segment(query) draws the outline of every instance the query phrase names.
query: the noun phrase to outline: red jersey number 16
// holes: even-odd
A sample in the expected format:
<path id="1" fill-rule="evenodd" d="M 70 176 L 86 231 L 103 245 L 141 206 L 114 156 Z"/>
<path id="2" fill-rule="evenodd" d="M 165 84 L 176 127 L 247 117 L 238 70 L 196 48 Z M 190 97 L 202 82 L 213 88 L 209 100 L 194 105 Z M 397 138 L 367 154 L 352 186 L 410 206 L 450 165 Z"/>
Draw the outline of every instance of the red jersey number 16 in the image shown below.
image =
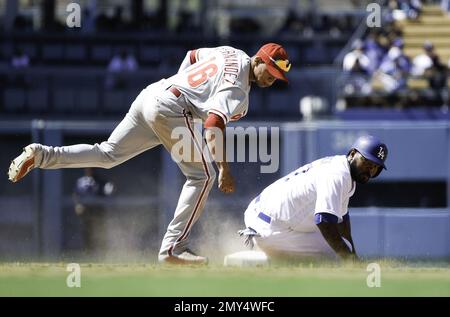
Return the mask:
<path id="1" fill-rule="evenodd" d="M 218 70 L 218 68 L 216 64 L 211 62 L 216 58 L 214 57 L 213 57 L 200 64 L 188 72 L 188 82 L 191 87 L 195 88 L 201 85 L 207 81 L 208 79 L 216 74 Z"/>

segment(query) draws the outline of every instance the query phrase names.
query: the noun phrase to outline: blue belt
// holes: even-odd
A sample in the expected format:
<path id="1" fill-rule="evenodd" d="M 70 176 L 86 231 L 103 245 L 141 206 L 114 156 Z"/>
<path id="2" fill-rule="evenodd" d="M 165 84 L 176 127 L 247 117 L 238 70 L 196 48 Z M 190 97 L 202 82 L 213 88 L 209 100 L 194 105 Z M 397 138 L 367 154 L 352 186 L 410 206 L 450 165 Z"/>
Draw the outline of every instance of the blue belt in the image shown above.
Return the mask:
<path id="1" fill-rule="evenodd" d="M 258 218 L 262 219 L 264 221 L 269 224 L 271 223 L 271 217 L 262 212 L 259 212 L 258 214 Z"/>

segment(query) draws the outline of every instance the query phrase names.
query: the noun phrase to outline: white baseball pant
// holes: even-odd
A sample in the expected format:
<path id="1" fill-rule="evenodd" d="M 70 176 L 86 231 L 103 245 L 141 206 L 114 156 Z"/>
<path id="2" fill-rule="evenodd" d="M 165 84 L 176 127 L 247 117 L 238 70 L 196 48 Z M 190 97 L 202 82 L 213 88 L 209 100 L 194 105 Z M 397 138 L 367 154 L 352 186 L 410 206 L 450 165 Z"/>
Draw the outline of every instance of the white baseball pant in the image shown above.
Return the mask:
<path id="1" fill-rule="evenodd" d="M 255 244 L 269 256 L 287 255 L 300 258 L 305 257 L 336 258 L 335 253 L 323 237 L 318 228 L 313 231 L 309 230 L 304 232 L 292 229 L 287 222 L 273 220 L 268 214 L 264 212 L 263 207 L 252 201 L 245 212 L 244 219 L 246 227 L 254 229 L 261 236 L 254 239 Z"/>

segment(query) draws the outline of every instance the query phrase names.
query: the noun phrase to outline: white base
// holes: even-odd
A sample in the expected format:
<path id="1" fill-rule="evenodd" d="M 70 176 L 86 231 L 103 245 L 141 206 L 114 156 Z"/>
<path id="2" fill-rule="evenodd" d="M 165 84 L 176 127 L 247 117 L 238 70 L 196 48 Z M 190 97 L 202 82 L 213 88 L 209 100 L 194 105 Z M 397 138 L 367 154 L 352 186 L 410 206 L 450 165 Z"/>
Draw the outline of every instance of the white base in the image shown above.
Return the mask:
<path id="1" fill-rule="evenodd" d="M 269 261 L 267 256 L 264 252 L 258 251 L 242 251 L 236 253 L 230 254 L 225 256 L 224 261 L 224 266 L 252 267 L 255 266 L 265 266 L 269 265 Z"/>

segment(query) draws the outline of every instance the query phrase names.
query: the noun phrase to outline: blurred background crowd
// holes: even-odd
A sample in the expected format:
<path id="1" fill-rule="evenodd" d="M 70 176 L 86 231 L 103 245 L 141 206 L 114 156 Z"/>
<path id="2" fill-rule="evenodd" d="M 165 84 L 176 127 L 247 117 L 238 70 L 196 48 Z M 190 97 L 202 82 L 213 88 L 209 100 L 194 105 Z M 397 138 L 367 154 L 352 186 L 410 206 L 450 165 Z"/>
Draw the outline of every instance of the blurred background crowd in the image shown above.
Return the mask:
<path id="1" fill-rule="evenodd" d="M 447 112 L 449 104 L 449 78 L 450 57 L 448 11 L 441 11 L 437 8 L 423 12 L 421 1 L 393 1 L 388 1 L 388 7 L 384 14 L 384 27 L 372 29 L 361 38 L 354 40 L 351 44 L 351 51 L 346 54 L 343 63 L 343 69 L 345 78 L 343 84 L 343 94 L 345 98 L 345 107 L 371 106 L 403 108 L 408 107 L 427 106 L 440 107 L 443 112 Z M 448 1 L 441 1 L 441 9 L 448 8 Z"/>
<path id="2" fill-rule="evenodd" d="M 242 49 L 250 55 L 254 54 L 261 43 L 269 41 L 281 42 L 288 49 L 293 66 L 291 85 L 277 84 L 274 92 L 252 91 L 252 110 L 249 115 L 255 118 L 291 119 L 293 115 L 300 119 L 315 116 L 335 116 L 344 118 L 352 114 L 351 109 L 370 108 L 396 109 L 411 108 L 439 108 L 437 115 L 447 116 L 449 100 L 448 68 L 450 61 L 449 0 L 388 0 L 376 1 L 381 7 L 380 26 L 369 26 L 367 5 L 373 2 L 365 0 L 284 0 L 280 1 L 188 0 L 141 0 L 135 1 L 91 0 L 77 1 L 81 8 L 80 27 L 68 27 L 67 22 L 69 1 L 55 0 L 16 1 L 2 0 L 0 4 L 0 112 L 7 116 L 40 114 L 53 117 L 67 114 L 80 115 L 98 115 L 102 118 L 119 116 L 126 109 L 139 91 L 149 83 L 174 73 L 187 50 L 204 46 L 231 45 Z"/>

